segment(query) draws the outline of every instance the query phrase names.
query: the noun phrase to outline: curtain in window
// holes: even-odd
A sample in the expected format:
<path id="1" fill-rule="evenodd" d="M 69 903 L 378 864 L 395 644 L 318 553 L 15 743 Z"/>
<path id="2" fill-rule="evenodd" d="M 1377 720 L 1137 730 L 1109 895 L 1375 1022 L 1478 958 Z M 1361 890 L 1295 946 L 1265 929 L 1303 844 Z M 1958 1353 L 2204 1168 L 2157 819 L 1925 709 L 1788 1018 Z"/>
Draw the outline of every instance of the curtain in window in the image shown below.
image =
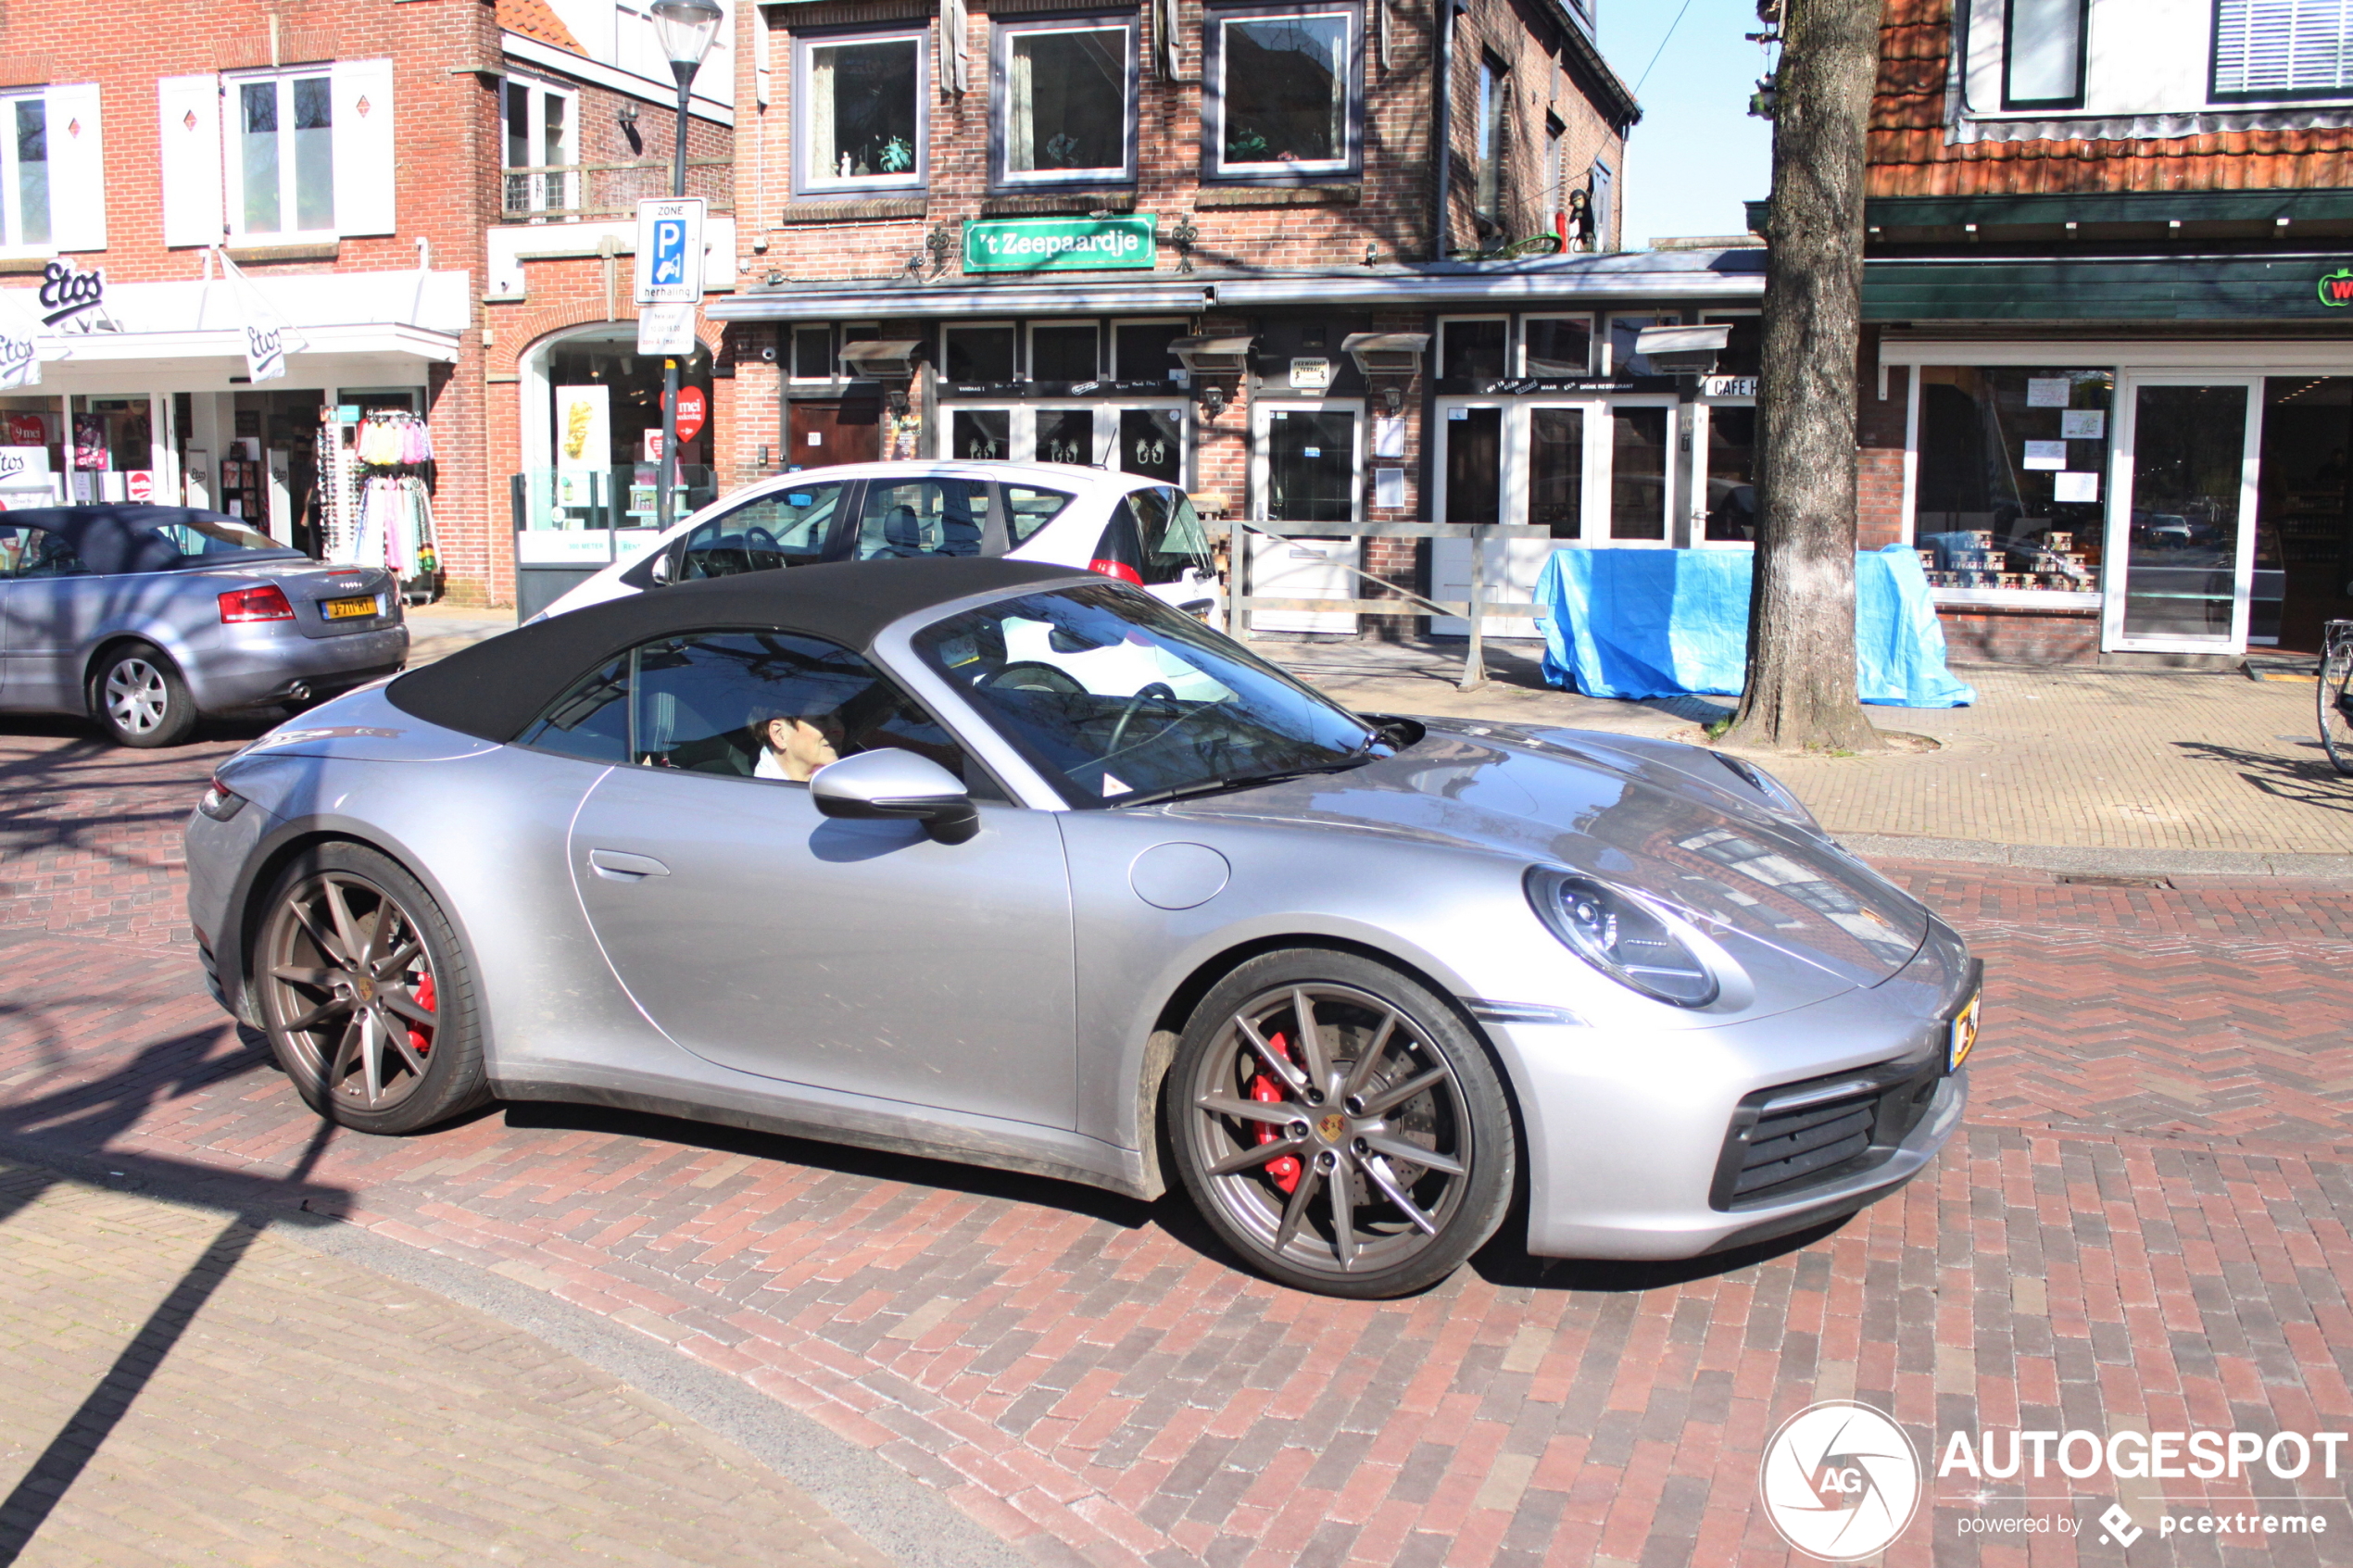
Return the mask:
<path id="1" fill-rule="evenodd" d="M 245 82 L 240 89 L 241 122 L 241 169 L 245 216 L 244 230 L 248 232 L 269 233 L 280 231 L 280 184 L 277 82 Z"/>
<path id="2" fill-rule="evenodd" d="M 15 103 L 16 164 L 19 232 L 10 242 L 27 245 L 47 244 L 51 239 L 45 103 L 30 97 Z"/>
<path id="3" fill-rule="evenodd" d="M 819 180 L 849 178 L 852 171 L 841 165 L 845 153 L 837 146 L 836 102 L 836 50 L 812 49 L 808 75 L 808 104 L 803 123 L 810 150 L 809 177 Z"/>
<path id="4" fill-rule="evenodd" d="M 1011 51 L 1010 101 L 1007 109 L 1007 169 L 1013 171 L 1033 170 L 1038 167 L 1034 135 L 1036 76 L 1034 52 L 1021 46 L 1024 41 L 1017 37 Z"/>
<path id="5" fill-rule="evenodd" d="M 2222 95 L 2263 96 L 2326 93 L 2353 88 L 2353 0 L 2217 0 L 2214 93 Z"/>

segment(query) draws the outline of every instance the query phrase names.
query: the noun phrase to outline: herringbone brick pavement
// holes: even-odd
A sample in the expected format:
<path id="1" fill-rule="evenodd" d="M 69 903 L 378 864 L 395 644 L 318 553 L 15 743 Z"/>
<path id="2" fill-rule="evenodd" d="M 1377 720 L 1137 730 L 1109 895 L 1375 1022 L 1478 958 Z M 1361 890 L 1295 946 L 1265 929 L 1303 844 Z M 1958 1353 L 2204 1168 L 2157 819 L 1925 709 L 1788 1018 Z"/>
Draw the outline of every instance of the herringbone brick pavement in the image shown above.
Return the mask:
<path id="1" fill-rule="evenodd" d="M 1922 1181 L 1830 1235 L 1761 1253 L 1660 1268 L 1539 1263 L 1501 1242 L 1445 1286 L 1403 1303 L 1340 1303 L 1277 1290 L 1233 1268 L 1176 1198 L 1150 1207 L 1048 1182 L 660 1120 L 561 1108 L 516 1108 L 412 1140 L 336 1136 L 311 1173 L 351 1223 L 545 1290 L 662 1340 L 878 1451 L 1046 1562 L 1559 1564 L 1784 1562 L 1790 1556 L 1754 1505 L 1760 1448 L 1778 1421 L 1816 1399 L 1854 1396 L 1892 1411 L 1931 1455 L 1959 1429 L 2236 1426 L 2259 1432 L 2353 1429 L 2353 1308 L 2347 1299 L 2353 1182 L 2346 1022 L 2353 1020 L 2353 891 L 2321 887 L 2062 888 L 2039 876 L 1890 868 L 1970 933 L 1989 960 L 1989 1026 L 1974 1074 L 1980 1114 Z M 202 994 L 190 954 L 150 925 L 92 935 L 0 904 L 9 992 L 0 1023 L 0 1135 L 21 1145 L 283 1178 L 314 1134 L 308 1115 Z M 1921 1521 L 1886 1554 L 1890 1564 L 2113 1562 L 2092 1521 L 2119 1499 L 2138 1520 L 2246 1497 L 2246 1483 L 2040 1483 L 1934 1480 Z M 2292 1482 L 2334 1533 L 2239 1555 L 2211 1538 L 2144 1537 L 2132 1563 L 2353 1562 L 2346 1479 Z M 144 878 L 106 826 L 64 813 L 91 877 Z M 2073 1522 L 2086 1533 L 1985 1540 L 1962 1526 L 2001 1513 Z M 193 798 L 206 759 L 186 755 L 144 764 Z M 68 910 L 111 901 L 103 885 L 41 894 Z"/>

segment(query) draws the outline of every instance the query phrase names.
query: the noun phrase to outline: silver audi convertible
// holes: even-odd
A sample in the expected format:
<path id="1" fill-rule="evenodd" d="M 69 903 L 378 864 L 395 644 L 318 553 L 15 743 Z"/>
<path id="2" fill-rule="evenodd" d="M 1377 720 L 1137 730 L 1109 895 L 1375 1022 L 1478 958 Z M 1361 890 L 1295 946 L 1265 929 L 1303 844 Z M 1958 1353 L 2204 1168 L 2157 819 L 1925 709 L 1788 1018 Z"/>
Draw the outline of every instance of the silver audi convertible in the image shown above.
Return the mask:
<path id="1" fill-rule="evenodd" d="M 1961 1121 L 1982 972 L 1953 930 L 1831 841 L 1784 787 L 1746 763 L 1685 746 L 1583 732 L 1351 712 L 1144 591 L 1063 569 L 1000 560 L 936 559 L 825 566 L 686 584 L 552 618 L 313 710 L 224 763 L 187 826 L 191 914 L 215 988 L 324 1117 L 376 1134 L 418 1132 L 495 1098 L 592 1102 L 1041 1173 L 1151 1199 L 1177 1183 L 1242 1260 L 1288 1286 L 1353 1297 L 1395 1296 L 1442 1279 L 1511 1219 L 1540 1257 L 1681 1259 L 1798 1232 L 1854 1212 L 1917 1174 Z"/>

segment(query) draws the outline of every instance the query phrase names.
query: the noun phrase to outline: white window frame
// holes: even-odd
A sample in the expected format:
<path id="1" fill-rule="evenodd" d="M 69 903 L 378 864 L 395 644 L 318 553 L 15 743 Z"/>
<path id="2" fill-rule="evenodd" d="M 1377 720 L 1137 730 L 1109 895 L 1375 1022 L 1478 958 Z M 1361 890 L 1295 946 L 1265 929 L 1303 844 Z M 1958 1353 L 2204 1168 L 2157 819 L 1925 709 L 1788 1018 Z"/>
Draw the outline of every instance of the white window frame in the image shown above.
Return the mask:
<path id="1" fill-rule="evenodd" d="M 1514 319 L 1509 313 L 1489 313 L 1442 316 L 1439 318 L 1432 374 L 1443 378 L 1447 365 L 1446 336 L 1449 327 L 1501 322 L 1504 329 L 1503 375 L 1496 379 L 1509 379 L 1517 371 L 1520 349 L 1519 335 L 1514 329 Z"/>
<path id="2" fill-rule="evenodd" d="M 936 362 L 940 379 L 949 382 L 949 364 L 948 333 L 957 330 L 997 330 L 1012 332 L 1013 339 L 1013 375 L 1008 379 L 1018 382 L 1026 334 L 1021 322 L 1012 320 L 946 320 L 940 323 Z M 959 407 L 971 408 L 970 404 L 958 404 Z"/>
<path id="3" fill-rule="evenodd" d="M 1505 179 L 1509 147 L 1512 101 L 1512 72 L 1492 56 L 1481 54 L 1476 115 L 1475 174 L 1473 208 L 1478 215 L 1500 226 L 1506 196 Z"/>
<path id="4" fill-rule="evenodd" d="M 1550 374 L 1541 377 L 1528 359 L 1529 323 L 1540 321 L 1580 321 L 1586 326 L 1589 342 L 1586 367 L 1577 375 L 1590 377 L 1598 374 L 1594 368 L 1595 348 L 1602 341 L 1600 317 L 1596 312 L 1548 312 L 1525 313 L 1520 319 L 1514 356 L 1510 361 L 1516 368 L 1515 373 L 1531 379 L 1551 379 Z"/>
<path id="5" fill-rule="evenodd" d="M 1075 16 L 1045 20 L 1000 20 L 994 26 L 992 43 L 993 99 L 991 168 L 994 183 L 1005 187 L 1130 183 L 1137 178 L 1139 136 L 1139 27 L 1135 11 L 1094 17 Z M 1012 86 L 1013 41 L 1024 35 L 1119 31 L 1123 35 L 1124 82 L 1123 156 L 1119 166 L 1058 169 L 1015 170 L 1011 166 L 1014 107 Z"/>
<path id="6" fill-rule="evenodd" d="M 2102 559 L 2102 650 L 2230 654 L 2243 652 L 2247 646 L 2257 525 L 2265 379 L 2260 370 L 2206 372 L 2126 369 L 2120 371 L 2111 408 L 2108 518 Z M 2127 633 L 2124 623 L 2130 596 L 2130 533 L 2133 505 L 2138 392 L 2155 386 L 2235 386 L 2246 393 L 2237 533 L 2233 568 L 2233 603 L 2230 631 L 2225 638 Z"/>
<path id="7" fill-rule="evenodd" d="M 1122 328 L 1148 326 L 1188 326 L 1189 318 L 1163 316 L 1122 318 L 1105 320 L 1103 327 L 1105 335 L 1102 341 L 1110 364 L 1111 379 L 1124 382 L 1138 379 L 1124 374 L 1125 368 L 1119 358 L 1118 332 Z M 1182 388 L 1189 384 L 1189 377 L 1180 365 L 1173 364 L 1164 371 L 1164 378 L 1172 388 Z"/>
<path id="8" fill-rule="evenodd" d="M 1597 331 L 1602 363 L 1596 374 L 1615 379 L 1630 376 L 1636 372 L 1618 365 L 1616 353 L 1615 324 L 1619 320 L 1642 320 L 1654 326 L 1671 326 L 1683 324 L 1682 311 L 1635 310 L 1612 312 L 1598 319 Z"/>
<path id="9" fill-rule="evenodd" d="M 1224 182 L 1290 184 L 1357 173 L 1362 169 L 1365 108 L 1363 11 L 1353 0 L 1338 4 L 1264 5 L 1212 5 L 1202 19 L 1204 58 L 1201 143 L 1204 178 Z M 1346 81 L 1343 85 L 1343 156 L 1332 159 L 1227 165 L 1224 156 L 1226 118 L 1223 79 L 1227 59 L 1224 29 L 1228 23 L 1327 16 L 1342 17 L 1348 28 Z"/>
<path id="10" fill-rule="evenodd" d="M 1020 380 L 1032 383 L 1040 379 L 1036 373 L 1035 334 L 1041 329 L 1064 329 L 1092 326 L 1096 334 L 1095 371 L 1089 380 L 1101 380 L 1105 349 L 1106 322 L 1100 319 L 1061 319 L 1048 318 L 1030 321 L 1023 328 L 1020 345 Z"/>
<path id="11" fill-rule="evenodd" d="M 555 177 L 560 202 L 547 201 L 550 181 L 547 175 L 527 179 L 528 203 L 520 208 L 507 204 L 502 187 L 502 211 L 574 213 L 581 207 L 585 194 L 579 169 L 580 102 L 578 91 L 535 77 L 509 74 L 500 94 L 502 173 L 511 178 L 512 169 L 556 167 L 568 171 Z M 532 162 L 517 166 L 508 159 L 512 139 L 511 94 L 520 88 L 527 96 L 524 142 L 535 153 Z M 535 156 L 545 148 L 547 107 L 551 98 L 566 105 L 560 150 L 563 156 L 548 164 Z"/>
<path id="12" fill-rule="evenodd" d="M 795 36 L 793 47 L 793 180 L 796 194 L 815 196 L 922 193 L 928 185 L 931 79 L 930 26 L 890 28 L 846 33 L 818 33 Z M 841 177 L 837 173 L 812 169 L 809 161 L 816 142 L 811 125 L 812 56 L 816 50 L 893 43 L 912 44 L 915 58 L 913 164 L 906 174 Z"/>
<path id="13" fill-rule="evenodd" d="M 1353 447 L 1352 455 L 1351 520 L 1345 523 L 1294 523 L 1285 531 L 1305 537 L 1345 537 L 1356 535 L 1366 509 L 1365 475 L 1370 417 L 1365 398 L 1296 396 L 1255 396 L 1251 404 L 1250 507 L 1252 518 L 1268 521 L 1271 484 L 1271 419 L 1276 412 L 1340 412 L 1353 416 Z"/>
<path id="14" fill-rule="evenodd" d="M 14 256 L 47 256 L 56 254 L 57 210 L 55 174 L 57 159 L 49 150 L 60 128 L 53 124 L 45 88 L 0 94 L 0 254 Z M 27 101 L 43 105 L 44 162 L 51 175 L 44 228 L 48 232 L 41 240 L 24 239 L 18 157 L 17 106 Z"/>
<path id="15" fill-rule="evenodd" d="M 336 95 L 333 66 L 323 63 L 302 67 L 224 75 L 224 171 L 229 232 L 235 238 L 252 240 L 334 239 L 339 233 L 335 211 L 341 194 L 336 188 L 341 171 L 334 152 L 333 104 Z M 329 220 L 324 228 L 302 229 L 286 226 L 296 220 L 299 203 L 293 120 L 294 83 L 313 79 L 324 85 L 332 110 L 329 130 Z M 273 229 L 253 229 L 246 226 L 244 145 L 244 94 L 246 87 L 272 83 L 278 91 L 278 163 L 280 226 Z"/>
<path id="16" fill-rule="evenodd" d="M 1730 395 L 1712 398 L 1704 395 L 1690 407 L 1691 450 L 1687 476 L 1689 501 L 1683 521 L 1689 548 L 1754 550 L 1755 541 L 1711 540 L 1706 535 L 1706 518 L 1709 508 L 1707 459 L 1716 411 L 1724 408 L 1755 408 L 1757 400 L 1752 395 Z"/>

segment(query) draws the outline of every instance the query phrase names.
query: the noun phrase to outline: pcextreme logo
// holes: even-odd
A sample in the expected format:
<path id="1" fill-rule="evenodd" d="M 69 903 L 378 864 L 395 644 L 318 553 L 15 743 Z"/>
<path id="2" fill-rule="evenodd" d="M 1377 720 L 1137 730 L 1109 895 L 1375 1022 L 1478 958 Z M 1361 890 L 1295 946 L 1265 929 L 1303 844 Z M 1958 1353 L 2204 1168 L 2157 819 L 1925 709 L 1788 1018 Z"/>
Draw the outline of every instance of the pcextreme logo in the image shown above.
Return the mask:
<path id="1" fill-rule="evenodd" d="M 1766 1447 L 1759 1475 L 1760 1493 L 1769 1520 L 1785 1540 L 1800 1552 L 1828 1562 L 1852 1562 L 1878 1554 L 1909 1525 L 1923 1490 L 1923 1470 L 1910 1437 L 1884 1411 L 1854 1401 L 1831 1400 L 1812 1405 L 1783 1423 Z"/>

